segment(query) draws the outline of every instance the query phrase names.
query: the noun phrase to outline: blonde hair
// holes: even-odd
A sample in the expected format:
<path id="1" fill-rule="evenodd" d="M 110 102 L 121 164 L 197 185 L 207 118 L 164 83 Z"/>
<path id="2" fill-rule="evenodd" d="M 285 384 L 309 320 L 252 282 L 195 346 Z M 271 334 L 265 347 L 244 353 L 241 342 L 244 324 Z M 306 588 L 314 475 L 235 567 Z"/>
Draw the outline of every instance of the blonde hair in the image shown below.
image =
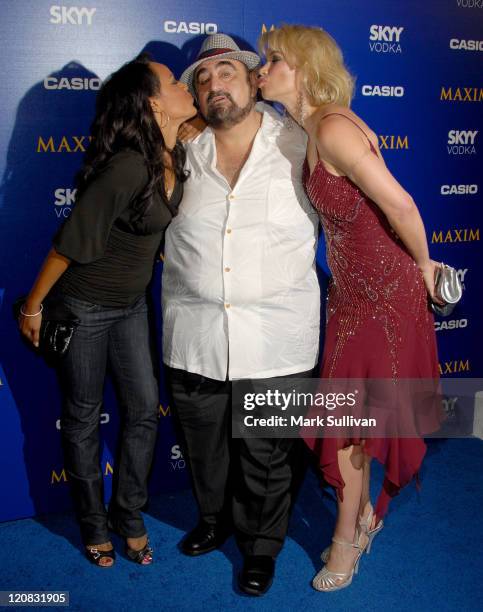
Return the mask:
<path id="1" fill-rule="evenodd" d="M 354 79 L 345 66 L 342 53 L 336 42 L 327 32 L 320 28 L 297 25 L 286 25 L 264 32 L 260 38 L 258 43 L 260 54 L 265 56 L 269 50 L 281 52 L 290 66 L 300 70 L 302 77 L 302 81 L 309 103 L 314 106 L 319 106 L 331 103 L 349 107 L 353 96 L 354 84 Z"/>

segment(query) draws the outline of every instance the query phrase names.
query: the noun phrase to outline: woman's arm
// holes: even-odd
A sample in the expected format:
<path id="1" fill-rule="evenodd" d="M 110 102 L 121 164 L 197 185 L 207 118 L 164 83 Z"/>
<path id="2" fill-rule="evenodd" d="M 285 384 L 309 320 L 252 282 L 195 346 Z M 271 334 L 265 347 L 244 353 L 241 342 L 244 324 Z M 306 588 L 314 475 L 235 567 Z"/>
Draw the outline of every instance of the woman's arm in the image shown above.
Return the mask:
<path id="1" fill-rule="evenodd" d="M 425 229 L 418 209 L 413 199 L 392 175 L 381 158 L 370 151 L 368 142 L 362 133 L 352 123 L 341 117 L 329 117 L 320 123 L 317 135 L 317 146 L 321 157 L 351 179 L 368 197 L 376 203 L 386 216 L 391 226 L 405 245 L 421 271 L 430 296 L 434 299 L 434 275 L 437 264 L 430 259 Z"/>
<path id="2" fill-rule="evenodd" d="M 59 254 L 52 248 L 49 252 L 42 266 L 35 282 L 22 308 L 23 312 L 27 314 L 33 315 L 40 312 L 42 302 L 50 290 L 70 265 L 71 260 Z M 35 316 L 20 316 L 19 321 L 19 326 L 22 333 L 37 347 L 39 346 L 39 334 L 42 317 L 41 313 Z"/>

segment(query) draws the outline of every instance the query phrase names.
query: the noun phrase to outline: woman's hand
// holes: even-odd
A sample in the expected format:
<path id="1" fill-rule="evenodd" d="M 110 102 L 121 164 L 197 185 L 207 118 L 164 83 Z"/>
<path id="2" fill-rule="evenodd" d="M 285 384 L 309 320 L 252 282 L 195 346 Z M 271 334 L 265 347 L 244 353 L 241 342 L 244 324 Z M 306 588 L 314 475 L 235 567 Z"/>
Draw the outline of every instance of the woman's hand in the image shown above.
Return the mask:
<path id="1" fill-rule="evenodd" d="M 25 302 L 22 306 L 21 310 L 28 315 L 36 315 L 34 316 L 23 316 L 21 313 L 18 320 L 20 332 L 36 347 L 39 348 L 39 338 L 42 319 L 42 302 L 48 294 L 51 289 L 66 270 L 71 263 L 71 260 L 57 252 L 55 248 L 51 248 L 44 262 L 33 286 L 29 293 Z"/>
<path id="2" fill-rule="evenodd" d="M 27 302 L 22 305 L 22 310 L 24 313 L 33 315 L 36 313 L 40 313 L 35 316 L 24 316 L 20 313 L 19 320 L 19 327 L 21 332 L 35 347 L 39 348 L 39 336 L 42 319 L 42 315 L 39 311 L 41 310 L 41 305 L 31 304 Z"/>
<path id="3" fill-rule="evenodd" d="M 429 260 L 428 263 L 420 267 L 424 282 L 429 295 L 432 301 L 440 305 L 444 305 L 444 302 L 439 299 L 435 297 L 435 282 L 437 270 L 442 266 L 439 263 L 433 260 Z"/>
<path id="4" fill-rule="evenodd" d="M 178 133 L 178 137 L 183 143 L 190 142 L 195 139 L 198 135 L 202 133 L 207 125 L 204 119 L 199 115 L 198 115 L 191 119 L 183 123 L 180 127 Z"/>

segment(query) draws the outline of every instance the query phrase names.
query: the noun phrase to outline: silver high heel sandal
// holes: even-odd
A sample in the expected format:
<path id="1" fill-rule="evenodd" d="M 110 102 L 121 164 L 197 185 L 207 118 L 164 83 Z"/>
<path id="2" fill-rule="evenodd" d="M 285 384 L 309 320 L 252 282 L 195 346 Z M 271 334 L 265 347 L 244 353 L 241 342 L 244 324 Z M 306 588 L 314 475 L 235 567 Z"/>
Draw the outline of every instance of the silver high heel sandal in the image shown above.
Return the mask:
<path id="1" fill-rule="evenodd" d="M 370 554 L 370 552 L 373 540 L 378 533 L 383 529 L 384 525 L 382 518 L 373 529 L 369 529 L 373 519 L 374 514 L 372 506 L 368 514 L 367 518 L 359 517 L 359 525 L 364 533 L 368 536 L 368 543 L 365 549 L 366 554 Z"/>
<path id="2" fill-rule="evenodd" d="M 352 582 L 353 576 L 358 573 L 360 559 L 368 544 L 361 545 L 361 536 L 367 535 L 360 531 L 356 542 L 352 543 L 332 538 L 332 542 L 348 547 L 357 548 L 359 552 L 354 562 L 352 569 L 348 572 L 333 572 L 327 569 L 326 565 L 322 568 L 314 578 L 311 585 L 317 590 L 326 592 L 339 590 L 348 587 Z"/>
<path id="3" fill-rule="evenodd" d="M 361 531 L 367 535 L 369 539 L 365 551 L 368 555 L 370 553 L 372 542 L 376 535 L 383 529 L 384 525 L 382 518 L 378 523 L 373 529 L 369 529 L 373 519 L 374 514 L 372 505 L 366 518 L 359 516 L 358 524 L 361 529 Z M 325 563 L 327 563 L 329 557 L 330 551 L 330 545 L 323 550 L 321 554 L 321 560 Z"/>

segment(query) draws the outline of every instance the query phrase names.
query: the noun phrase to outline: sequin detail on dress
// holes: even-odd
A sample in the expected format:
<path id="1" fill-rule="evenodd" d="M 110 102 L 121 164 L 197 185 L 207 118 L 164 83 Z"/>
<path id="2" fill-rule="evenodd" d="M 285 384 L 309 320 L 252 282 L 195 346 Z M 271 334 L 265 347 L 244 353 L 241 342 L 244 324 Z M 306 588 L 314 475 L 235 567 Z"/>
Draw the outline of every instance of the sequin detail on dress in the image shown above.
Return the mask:
<path id="1" fill-rule="evenodd" d="M 321 378 L 438 378 L 438 364 L 433 316 L 428 307 L 427 292 L 421 275 L 414 261 L 378 206 L 363 193 L 348 177 L 330 174 L 319 159 L 310 176 L 307 161 L 304 166 L 303 178 L 307 195 L 318 213 L 325 234 L 327 262 L 332 274 L 329 286 L 326 311 L 327 322 Z M 386 465 L 386 480 L 376 508 L 377 516 L 382 517 L 386 511 L 390 498 L 416 474 L 425 452 L 424 442 L 420 439 L 366 439 L 364 450 Z M 334 485 L 341 496 L 344 484 L 337 465 L 337 450 L 358 441 L 331 439 L 306 439 L 307 444 L 320 456 L 320 463 L 327 481 Z M 377 154 L 371 143 L 372 153 Z"/>

